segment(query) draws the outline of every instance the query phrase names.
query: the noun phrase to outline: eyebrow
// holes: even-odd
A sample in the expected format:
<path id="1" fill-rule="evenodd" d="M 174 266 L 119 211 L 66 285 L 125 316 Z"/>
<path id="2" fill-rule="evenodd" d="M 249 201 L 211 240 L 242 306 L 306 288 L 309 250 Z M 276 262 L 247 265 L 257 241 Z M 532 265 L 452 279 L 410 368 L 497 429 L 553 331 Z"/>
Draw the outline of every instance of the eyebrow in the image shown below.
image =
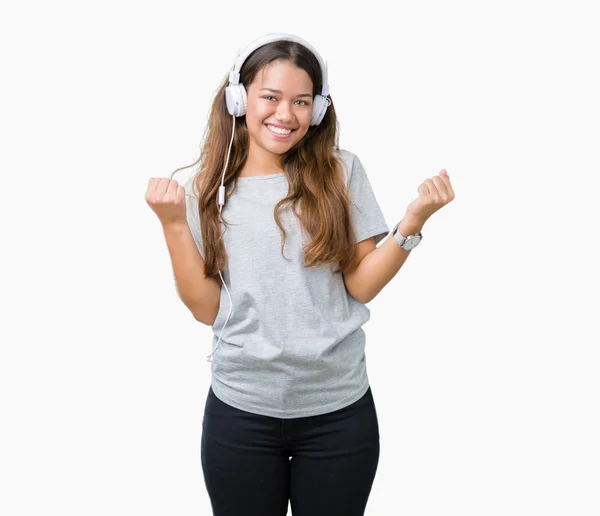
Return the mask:
<path id="1" fill-rule="evenodd" d="M 282 92 L 279 90 L 268 88 L 263 88 L 259 91 L 267 90 L 272 92 L 281 94 Z M 305 94 L 300 94 L 296 96 L 298 97 L 308 97 L 312 98 L 312 95 L 309 93 L 303 93 Z"/>

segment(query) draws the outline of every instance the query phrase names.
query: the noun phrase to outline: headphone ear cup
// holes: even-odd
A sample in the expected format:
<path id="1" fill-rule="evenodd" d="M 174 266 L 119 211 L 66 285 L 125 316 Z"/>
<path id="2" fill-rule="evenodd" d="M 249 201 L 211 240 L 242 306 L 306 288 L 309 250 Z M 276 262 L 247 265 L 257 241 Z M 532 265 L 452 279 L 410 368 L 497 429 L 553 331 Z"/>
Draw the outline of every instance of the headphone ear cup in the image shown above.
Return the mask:
<path id="1" fill-rule="evenodd" d="M 239 117 L 245 115 L 247 108 L 247 93 L 242 83 L 237 85 L 231 85 L 226 88 L 225 93 L 227 109 L 230 115 L 233 115 Z"/>
<path id="2" fill-rule="evenodd" d="M 327 108 L 329 105 L 328 99 L 326 97 L 317 94 L 314 98 L 312 116 L 310 126 L 319 125 L 323 119 L 325 115 Z"/>

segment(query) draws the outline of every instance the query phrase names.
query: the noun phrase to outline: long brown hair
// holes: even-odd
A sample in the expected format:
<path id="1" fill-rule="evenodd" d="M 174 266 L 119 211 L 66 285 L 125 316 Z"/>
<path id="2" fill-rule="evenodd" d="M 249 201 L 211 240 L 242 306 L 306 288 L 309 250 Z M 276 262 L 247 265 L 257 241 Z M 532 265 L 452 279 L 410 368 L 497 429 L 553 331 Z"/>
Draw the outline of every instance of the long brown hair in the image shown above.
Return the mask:
<path id="1" fill-rule="evenodd" d="M 338 137 L 338 123 L 333 102 L 331 102 L 321 123 L 310 127 L 303 139 L 281 157 L 289 185 L 287 197 L 278 202 L 274 209 L 274 218 L 282 234 L 282 256 L 286 238 L 286 232 L 279 218 L 279 211 L 290 202 L 293 212 L 299 218 L 302 229 L 312 238 L 304 247 L 305 254 L 304 267 L 338 263 L 335 273 L 345 272 L 355 259 L 355 235 L 350 217 L 350 204 L 342 170 L 343 164 L 335 152 L 339 150 Z M 197 199 L 205 263 L 205 275 L 218 278 L 218 273 L 228 265 L 220 222 L 227 224 L 220 213 L 217 198 L 231 138 L 233 121 L 226 108 L 225 93 L 229 77 L 227 72 L 213 100 L 209 120 L 205 130 L 199 159 L 191 165 L 174 170 L 171 177 L 178 171 L 199 164 L 199 171 L 193 179 L 194 194 Z M 275 41 L 262 46 L 250 54 L 240 70 L 240 82 L 247 86 L 253 82 L 258 72 L 266 65 L 276 60 L 287 60 L 306 71 L 313 83 L 313 96 L 322 92 L 322 72 L 316 57 L 304 45 L 291 41 Z M 244 115 L 235 120 L 235 134 L 224 180 L 226 199 L 236 190 L 238 177 L 248 157 L 249 137 Z"/>

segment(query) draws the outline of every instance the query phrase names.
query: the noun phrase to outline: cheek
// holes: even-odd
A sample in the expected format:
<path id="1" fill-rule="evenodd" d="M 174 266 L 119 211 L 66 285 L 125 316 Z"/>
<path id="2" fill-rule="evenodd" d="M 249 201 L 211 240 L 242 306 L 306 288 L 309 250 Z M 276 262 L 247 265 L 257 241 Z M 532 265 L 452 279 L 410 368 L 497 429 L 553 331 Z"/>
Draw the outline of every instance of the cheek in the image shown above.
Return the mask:
<path id="1" fill-rule="evenodd" d="M 259 129 L 262 122 L 262 115 L 255 107 L 248 105 L 246 113 L 246 124 L 250 132 L 255 132 Z"/>
<path id="2" fill-rule="evenodd" d="M 247 109 L 247 116 L 253 120 L 257 120 L 259 121 L 265 118 L 270 115 L 272 110 L 269 109 L 269 105 L 263 102 L 255 100 L 252 102 L 249 101 Z"/>
<path id="3" fill-rule="evenodd" d="M 307 107 L 302 113 L 301 121 L 302 125 L 306 125 L 308 129 L 308 127 L 312 118 L 312 105 L 311 107 Z"/>

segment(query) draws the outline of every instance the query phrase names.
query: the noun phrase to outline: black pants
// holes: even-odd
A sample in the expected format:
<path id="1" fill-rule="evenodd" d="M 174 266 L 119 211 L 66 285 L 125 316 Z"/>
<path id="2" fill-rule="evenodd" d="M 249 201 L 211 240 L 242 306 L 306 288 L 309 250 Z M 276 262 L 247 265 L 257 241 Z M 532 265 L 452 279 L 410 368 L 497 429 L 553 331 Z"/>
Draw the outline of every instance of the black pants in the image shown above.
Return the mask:
<path id="1" fill-rule="evenodd" d="M 211 502 L 214 516 L 286 516 L 289 501 L 293 516 L 363 516 L 378 465 L 380 448 L 378 420 L 371 389 L 359 400 L 342 409 L 322 415 L 290 419 L 280 419 L 251 413 L 232 407 L 216 397 L 211 386 L 206 400 L 201 443 L 201 459 L 205 483 Z"/>

